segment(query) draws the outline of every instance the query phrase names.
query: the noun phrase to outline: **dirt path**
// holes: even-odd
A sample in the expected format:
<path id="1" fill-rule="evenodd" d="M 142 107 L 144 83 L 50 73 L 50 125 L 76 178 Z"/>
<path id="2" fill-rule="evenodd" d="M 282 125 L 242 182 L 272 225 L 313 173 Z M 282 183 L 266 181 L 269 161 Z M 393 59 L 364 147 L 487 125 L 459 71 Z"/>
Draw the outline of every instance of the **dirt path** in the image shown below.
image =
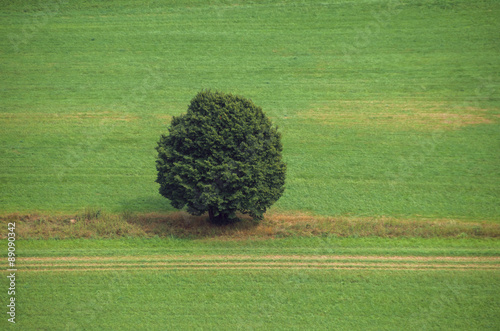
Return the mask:
<path id="1" fill-rule="evenodd" d="M 275 255 L 263 256 L 241 255 L 170 255 L 166 256 L 153 255 L 149 256 L 124 256 L 102 257 L 40 257 L 23 258 L 17 259 L 17 268 L 19 272 L 70 271 L 139 270 L 186 270 L 227 269 L 351 269 L 406 270 L 491 270 L 500 271 L 500 257 L 444 257 L 398 256 L 355 256 L 333 255 L 309 256 L 303 255 Z"/>

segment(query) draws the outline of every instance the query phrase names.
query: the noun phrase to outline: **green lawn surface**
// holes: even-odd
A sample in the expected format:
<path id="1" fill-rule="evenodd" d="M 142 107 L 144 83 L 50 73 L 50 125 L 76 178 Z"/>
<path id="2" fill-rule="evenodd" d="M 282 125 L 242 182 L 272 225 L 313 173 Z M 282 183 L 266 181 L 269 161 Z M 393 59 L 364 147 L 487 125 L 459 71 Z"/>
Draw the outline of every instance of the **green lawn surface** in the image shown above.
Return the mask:
<path id="1" fill-rule="evenodd" d="M 147 1 L 65 2 L 1 1 L 0 16 L 0 213 L 20 212 L 73 213 L 90 206 L 113 212 L 167 212 L 174 209 L 159 195 L 155 177 L 155 147 L 161 133 L 165 132 L 172 116 L 185 112 L 190 99 L 201 89 L 212 88 L 243 95 L 260 105 L 282 132 L 288 172 L 285 194 L 273 208 L 287 212 L 302 211 L 331 216 L 359 216 L 428 217 L 498 221 L 500 213 L 499 85 L 500 1 L 289 1 L 228 1 Z"/>
<path id="2" fill-rule="evenodd" d="M 25 329 L 78 330 L 90 329 L 137 330 L 166 329 L 187 330 L 191 329 L 246 330 L 258 329 L 295 330 L 313 329 L 318 330 L 442 329 L 465 330 L 495 329 L 499 324 L 498 293 L 498 275 L 487 271 L 464 272 L 458 271 L 420 271 L 416 272 L 394 271 L 339 271 L 331 270 L 309 271 L 213 271 L 134 272 L 101 272 L 37 273 L 24 275 L 18 286 L 20 296 L 16 326 Z M 0 325 L 6 324 L 3 318 Z"/>
<path id="3" fill-rule="evenodd" d="M 110 257 L 124 255 L 129 256 L 183 254 L 201 254 L 209 252 L 213 254 L 245 254 L 262 255 L 285 254 L 318 255 L 329 254 L 352 255 L 407 256 L 500 256 L 500 242 L 496 239 L 476 239 L 404 238 L 324 238 L 315 237 L 309 238 L 299 237 L 268 240 L 232 240 L 222 241 L 214 239 L 202 240 L 178 239 L 174 238 L 166 239 L 157 238 L 145 239 L 138 238 L 124 239 L 111 239 L 21 240 L 17 240 L 17 250 L 20 255 L 26 257 L 58 257 L 71 256 Z M 2 245 L 7 246 L 7 240 L 1 240 Z"/>
<path id="4" fill-rule="evenodd" d="M 105 329 L 124 330 L 174 329 L 178 330 L 201 329 L 233 330 L 238 329 L 316 330 L 445 329 L 464 330 L 495 329 L 500 321 L 498 298 L 500 282 L 497 259 L 496 269 L 399 269 L 354 269 L 326 268 L 296 269 L 290 268 L 232 269 L 216 265 L 209 269 L 147 269 L 146 262 L 120 270 L 91 269 L 75 270 L 31 270 L 26 266 L 28 258 L 45 258 L 46 268 L 52 268 L 63 257 L 70 266 L 79 258 L 86 263 L 109 257 L 104 263 L 121 262 L 124 257 L 161 257 L 167 261 L 183 256 L 187 260 L 208 256 L 236 258 L 246 256 L 256 258 L 278 254 L 292 257 L 347 256 L 354 259 L 379 256 L 417 259 L 439 257 L 485 258 L 499 257 L 498 242 L 490 240 L 386 239 L 343 239 L 296 238 L 271 241 L 228 241 L 158 240 L 18 240 L 18 253 L 16 288 L 16 325 L 11 328 L 63 330 Z M 4 317 L 0 322 L 0 327 L 7 329 L 8 323 Z M 8 299 L 5 290 L 0 295 L 3 303 Z"/>
<path id="5" fill-rule="evenodd" d="M 498 88 L 500 81 L 500 1 L 441 0 L 207 1 L 196 0 L 158 1 L 0 1 L 0 215 L 14 213 L 76 214 L 88 209 L 114 213 L 166 213 L 174 209 L 157 193 L 154 146 L 174 116 L 185 112 L 191 98 L 203 88 L 218 89 L 248 97 L 263 108 L 283 134 L 284 157 L 289 167 L 285 194 L 272 209 L 278 213 L 304 212 L 334 217 L 389 217 L 407 219 L 441 219 L 500 222 L 500 102 Z M 16 326 L 8 322 L 5 307 L 0 329 L 47 330 L 190 330 L 268 329 L 273 330 L 474 330 L 497 329 L 500 323 L 498 262 L 488 262 L 490 269 L 463 264 L 463 268 L 297 268 L 261 268 L 154 269 L 136 264 L 116 270 L 93 269 L 57 270 L 57 263 L 105 259 L 113 262 L 145 256 L 161 259 L 236 256 L 258 260 L 270 255 L 301 256 L 310 260 L 324 256 L 402 257 L 406 259 L 449 258 L 496 261 L 500 252 L 498 239 L 340 238 L 322 237 L 263 240 L 112 239 L 16 240 Z M 1 272 L 0 303 L 8 304 L 6 267 Z M 8 242 L 0 239 L 0 254 L 6 261 Z M 27 266 L 38 258 L 47 265 Z"/>

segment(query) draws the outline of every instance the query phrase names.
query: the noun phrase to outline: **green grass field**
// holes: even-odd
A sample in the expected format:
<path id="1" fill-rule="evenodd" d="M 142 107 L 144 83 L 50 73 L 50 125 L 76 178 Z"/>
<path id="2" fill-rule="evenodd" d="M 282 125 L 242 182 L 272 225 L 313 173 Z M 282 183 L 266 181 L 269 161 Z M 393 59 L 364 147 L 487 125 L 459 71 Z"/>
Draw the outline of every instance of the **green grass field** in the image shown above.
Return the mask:
<path id="1" fill-rule="evenodd" d="M 499 0 L 395 0 L 255 1 L 213 0 L 69 2 L 59 1 L 0 0 L 0 223 L 0 238 L 6 238 L 7 222 L 18 221 L 17 327 L 22 329 L 71 330 L 96 329 L 262 329 L 415 330 L 428 329 L 473 330 L 496 329 L 500 326 L 499 228 L 500 220 L 500 19 Z M 155 144 L 173 116 L 185 112 L 192 97 L 203 88 L 218 89 L 251 98 L 281 128 L 288 171 L 285 193 L 262 224 L 254 226 L 247 222 L 227 230 L 210 228 L 204 222 L 175 214 L 168 201 L 159 195 L 155 169 Z M 0 299 L 6 305 L 8 285 L 2 272 Z M 7 241 L 0 239 L 0 256 L 7 256 Z M 11 326 L 3 312 L 0 329 Z M 106 216 L 80 218 L 97 210 Z M 200 224 L 201 234 L 192 228 Z"/>
<path id="2" fill-rule="evenodd" d="M 23 256 L 18 265 L 20 277 L 17 284 L 18 314 L 17 326 L 27 329 L 75 330 L 84 329 L 212 329 L 223 330 L 246 329 L 292 329 L 296 330 L 357 329 L 369 330 L 394 329 L 445 329 L 466 330 L 496 328 L 500 322 L 498 300 L 500 262 L 498 241 L 474 240 L 342 239 L 296 238 L 260 242 L 248 241 L 139 240 L 74 240 L 22 241 L 17 248 Z M 0 327 L 8 324 L 3 318 Z M 2 291 L 2 299 L 7 295 Z"/>
<path id="3" fill-rule="evenodd" d="M 155 178 L 155 145 L 161 133 L 165 132 L 171 116 L 185 112 L 190 99 L 202 88 L 215 88 L 252 98 L 280 126 L 284 139 L 284 155 L 289 168 L 286 193 L 274 208 L 284 211 L 306 211 L 321 215 L 396 216 L 499 220 L 499 82 L 498 39 L 500 4 L 496 1 L 332 1 L 328 2 L 264 1 L 238 4 L 230 1 L 181 1 L 168 5 L 116 1 L 92 2 L 77 5 L 54 2 L 52 6 L 7 2 L 2 3 L 0 35 L 1 87 L 0 207 L 2 212 L 76 212 L 90 206 L 116 212 L 127 210 L 147 212 L 173 210 L 159 194 Z"/>

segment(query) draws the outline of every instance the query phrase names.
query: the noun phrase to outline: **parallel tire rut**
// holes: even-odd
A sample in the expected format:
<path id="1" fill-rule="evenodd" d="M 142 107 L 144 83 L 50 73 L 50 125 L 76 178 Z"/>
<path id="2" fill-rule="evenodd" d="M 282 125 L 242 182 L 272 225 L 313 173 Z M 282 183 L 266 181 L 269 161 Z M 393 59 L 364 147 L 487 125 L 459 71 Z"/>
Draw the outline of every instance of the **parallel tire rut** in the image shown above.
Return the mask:
<path id="1" fill-rule="evenodd" d="M 95 271 L 118 270 L 196 270 L 219 269 L 363 269 L 386 270 L 485 270 L 500 271 L 500 257 L 429 257 L 407 256 L 332 256 L 325 255 L 319 256 L 279 255 L 267 256 L 235 255 L 191 255 L 157 256 L 124 256 L 102 257 L 64 257 L 22 258 L 18 260 L 18 271 L 36 272 L 53 271 Z"/>

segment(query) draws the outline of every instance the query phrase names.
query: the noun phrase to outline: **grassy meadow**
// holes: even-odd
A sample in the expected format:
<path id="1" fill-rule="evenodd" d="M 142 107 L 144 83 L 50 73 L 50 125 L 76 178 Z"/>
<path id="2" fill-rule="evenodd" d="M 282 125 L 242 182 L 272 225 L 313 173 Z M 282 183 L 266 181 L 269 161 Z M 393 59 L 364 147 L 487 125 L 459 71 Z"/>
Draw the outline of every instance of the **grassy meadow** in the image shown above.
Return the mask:
<path id="1" fill-rule="evenodd" d="M 171 117 L 186 111 L 190 99 L 202 88 L 219 89 L 248 97 L 263 108 L 283 133 L 285 158 L 288 165 L 287 190 L 274 209 L 285 212 L 304 211 L 319 215 L 429 217 L 499 221 L 499 118 L 498 79 L 500 71 L 498 38 L 500 5 L 497 1 L 332 1 L 328 2 L 262 1 L 238 3 L 229 1 L 178 1 L 169 4 L 115 1 L 74 4 L 55 1 L 45 7 L 37 1 L 2 2 L 0 34 L 1 84 L 0 95 L 0 207 L 2 213 L 20 212 L 75 213 L 89 206 L 109 211 L 160 212 L 173 210 L 159 193 L 155 178 L 155 145 L 161 133 L 165 132 Z"/>
<path id="2" fill-rule="evenodd" d="M 218 0 L 126 1 L 0 0 L 0 225 L 0 256 L 7 257 L 7 223 L 16 222 L 17 284 L 17 326 L 1 317 L 0 329 L 12 328 L 57 330 L 121 329 L 218 329 L 410 330 L 433 329 L 468 330 L 498 329 L 500 322 L 500 91 L 500 2 L 495 0 L 396 0 L 252 1 Z M 246 218 L 232 227 L 218 228 L 208 225 L 205 219 L 174 210 L 157 191 L 155 161 L 155 144 L 174 116 L 185 112 L 190 101 L 201 89 L 211 88 L 242 95 L 261 107 L 283 133 L 284 155 L 288 170 L 285 193 L 259 225 Z M 8 303 L 6 272 L 1 268 L 0 303 Z"/>
<path id="3" fill-rule="evenodd" d="M 208 241 L 145 239 L 99 240 L 24 240 L 19 245 L 19 252 L 23 257 L 18 263 L 20 277 L 17 283 L 18 317 L 17 326 L 27 329 L 74 330 L 102 329 L 129 330 L 173 329 L 178 330 L 204 329 L 231 330 L 239 329 L 318 330 L 442 329 L 469 330 L 495 329 L 500 324 L 498 298 L 500 261 L 498 241 L 472 240 L 415 239 L 349 238 L 342 239 L 293 238 L 262 241 Z M 0 326 L 7 326 L 7 322 L 1 318 Z M 6 291 L 1 291 L 0 298 L 6 297 Z"/>

